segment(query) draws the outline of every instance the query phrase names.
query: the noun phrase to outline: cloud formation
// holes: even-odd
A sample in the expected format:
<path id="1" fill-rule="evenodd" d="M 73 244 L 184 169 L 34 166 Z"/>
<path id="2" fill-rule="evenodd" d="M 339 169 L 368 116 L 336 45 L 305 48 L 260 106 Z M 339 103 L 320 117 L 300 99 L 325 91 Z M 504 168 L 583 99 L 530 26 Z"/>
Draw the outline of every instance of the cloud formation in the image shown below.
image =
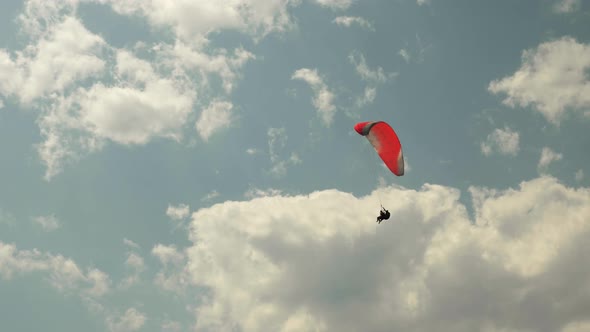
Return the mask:
<path id="1" fill-rule="evenodd" d="M 473 221 L 459 200 L 460 192 L 452 188 L 428 184 L 418 191 L 391 187 L 382 189 L 380 196 L 386 201 L 393 218 L 380 226 L 373 223 L 377 193 L 359 198 L 332 189 L 303 196 L 278 196 L 262 197 L 242 202 L 226 202 L 193 213 L 190 238 L 195 244 L 186 250 L 186 271 L 191 284 L 209 289 L 197 310 L 196 330 L 224 330 L 235 326 L 245 331 L 258 331 L 270 328 L 279 331 L 313 330 L 322 331 L 388 331 L 392 330 L 485 331 L 514 330 L 557 331 L 584 324 L 584 314 L 590 307 L 590 290 L 586 285 L 590 270 L 580 263 L 578 253 L 590 249 L 585 239 L 590 233 L 590 190 L 569 188 L 549 176 L 521 183 L 519 188 L 502 191 L 475 187 L 470 188 L 475 213 Z M 218 220 L 232 220 L 222 224 Z"/>
<path id="2" fill-rule="evenodd" d="M 557 125 L 568 111 L 586 112 L 590 106 L 590 80 L 587 73 L 590 68 L 590 45 L 581 43 L 570 37 L 561 37 L 563 38 L 540 44 L 537 48 L 524 51 L 522 55 L 522 65 L 514 74 L 501 79 L 492 81 L 487 89 L 494 94 L 505 94 L 504 104 L 510 107 L 531 107 L 542 114 L 550 122 Z"/>

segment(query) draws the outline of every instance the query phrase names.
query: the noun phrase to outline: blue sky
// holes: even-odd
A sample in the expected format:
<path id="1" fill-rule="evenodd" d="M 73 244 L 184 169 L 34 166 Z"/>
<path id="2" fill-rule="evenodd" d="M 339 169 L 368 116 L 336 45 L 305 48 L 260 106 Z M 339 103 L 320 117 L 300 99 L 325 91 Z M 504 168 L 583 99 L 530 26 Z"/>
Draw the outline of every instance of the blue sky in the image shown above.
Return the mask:
<path id="1" fill-rule="evenodd" d="M 0 325 L 6 331 L 426 331 L 585 331 L 590 329 L 590 270 L 582 263 L 590 232 L 590 134 L 590 6 L 582 0 L 505 1 L 369 0 L 234 0 L 220 1 L 8 0 L 0 5 Z M 407 163 L 404 177 L 396 177 L 384 167 L 367 141 L 353 130 L 355 122 L 385 120 L 399 133 Z M 374 221 L 381 202 L 392 212 L 392 219 L 377 226 Z"/>

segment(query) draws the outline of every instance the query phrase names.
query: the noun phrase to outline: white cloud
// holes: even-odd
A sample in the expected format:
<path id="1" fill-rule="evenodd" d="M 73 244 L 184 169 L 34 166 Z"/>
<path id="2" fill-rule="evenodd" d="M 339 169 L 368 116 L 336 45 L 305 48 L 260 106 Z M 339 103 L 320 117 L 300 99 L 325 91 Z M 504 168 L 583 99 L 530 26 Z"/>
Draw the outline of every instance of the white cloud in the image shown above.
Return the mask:
<path id="1" fill-rule="evenodd" d="M 16 275 L 27 274 L 38 272 L 42 272 L 48 275 L 48 279 L 52 286 L 61 291 L 73 292 L 84 298 L 88 297 L 97 298 L 102 296 L 109 291 L 110 279 L 104 272 L 90 267 L 85 274 L 73 260 L 61 256 L 42 252 L 36 249 L 30 250 L 18 250 L 15 245 L 0 242 L 0 277 L 10 280 Z"/>
<path id="2" fill-rule="evenodd" d="M 254 0 L 242 0 L 212 4 L 207 2 L 169 4 L 159 1 L 150 3 L 97 0 L 84 1 L 107 4 L 123 15 L 144 15 L 154 27 L 171 28 L 178 33 L 178 38 L 170 42 L 138 43 L 133 50 L 117 49 L 108 44 L 99 36 L 88 31 L 76 16 L 79 0 L 49 1 L 27 0 L 18 21 L 29 38 L 29 44 L 21 51 L 11 53 L 0 49 L 0 95 L 14 96 L 24 105 L 33 106 L 41 111 L 38 120 L 43 140 L 37 147 L 40 158 L 47 167 L 45 178 L 49 180 L 61 171 L 66 164 L 75 162 L 86 154 L 99 151 L 108 141 L 126 145 L 145 145 L 155 138 L 182 139 L 182 131 L 197 101 L 196 96 L 200 93 L 202 103 L 219 98 L 208 80 L 211 75 L 219 75 L 224 94 L 229 94 L 240 76 L 239 71 L 254 55 L 240 47 L 233 50 L 205 47 L 208 33 L 222 29 L 243 29 L 254 36 L 264 36 L 267 32 L 280 30 L 291 24 L 287 13 L 288 1 L 269 2 Z M 202 43 L 195 42 L 195 38 L 181 39 L 187 36 L 198 36 Z M 141 60 L 134 52 L 148 56 Z M 194 20 L 199 17 L 207 19 Z"/>
<path id="3" fill-rule="evenodd" d="M 560 13 L 570 13 L 580 8 L 581 6 L 581 0 L 559 0 L 554 4 L 553 8 L 555 12 Z"/>
<path id="4" fill-rule="evenodd" d="M 508 96 L 502 102 L 509 107 L 532 107 L 539 112 L 550 122 L 558 124 L 566 111 L 580 111 L 587 110 L 590 106 L 590 82 L 587 73 L 590 68 L 590 45 L 579 43 L 571 37 L 564 37 L 560 39 L 540 44 L 536 49 L 523 51 L 521 67 L 512 75 L 499 80 L 493 80 L 487 89 L 494 94 L 503 93 Z"/>
<path id="5" fill-rule="evenodd" d="M 4 104 L 3 100 L 1 98 L 0 101 L 0 109 L 3 109 L 5 105 Z"/>
<path id="6" fill-rule="evenodd" d="M 348 27 L 353 26 L 351 25 L 356 24 L 363 28 L 374 31 L 374 28 L 371 22 L 361 17 L 347 16 L 338 16 L 331 22 L 338 25 Z"/>
<path id="7" fill-rule="evenodd" d="M 190 207 L 186 204 L 182 203 L 175 206 L 169 204 L 167 209 L 166 211 L 166 215 L 170 218 L 174 220 L 180 220 L 184 219 L 189 216 L 190 211 Z"/>
<path id="8" fill-rule="evenodd" d="M 206 43 L 207 35 L 214 31 L 227 30 L 237 30 L 257 36 L 262 36 L 274 31 L 284 31 L 292 25 L 291 20 L 288 14 L 289 0 L 268 1 L 252 0 L 218 1 L 182 1 L 171 3 L 165 0 L 155 0 L 150 2 L 132 1 L 103 0 L 103 2 L 109 2 L 114 10 L 121 14 L 128 15 L 143 15 L 154 28 L 171 28 L 179 40 L 200 43 Z"/>
<path id="9" fill-rule="evenodd" d="M 199 72 L 203 81 L 207 82 L 207 74 L 216 74 L 222 79 L 222 87 L 227 95 L 231 92 L 235 84 L 235 82 L 240 76 L 238 72 L 248 61 L 256 58 L 253 54 L 242 48 L 235 49 L 232 54 L 228 54 L 228 51 L 224 49 L 219 49 L 213 54 L 207 54 L 199 48 L 180 42 L 176 42 L 173 46 L 167 45 L 158 45 L 157 47 L 163 56 L 167 57 L 170 65 L 188 70 L 195 70 Z"/>
<path id="10" fill-rule="evenodd" d="M 166 137 L 179 140 L 181 127 L 185 124 L 194 102 L 194 94 L 187 89 L 178 86 L 174 80 L 160 77 L 154 72 L 151 65 L 147 61 L 141 60 L 126 51 L 120 51 L 117 55 L 117 73 L 131 83 L 145 88 L 133 87 L 108 87 L 98 83 L 88 91 L 83 91 L 79 97 L 78 103 L 82 110 L 81 118 L 91 132 L 98 137 L 107 138 L 118 143 L 127 145 L 138 144 L 146 144 L 152 137 Z"/>
<path id="11" fill-rule="evenodd" d="M 580 170 L 576 171 L 575 176 L 575 180 L 579 182 L 583 180 L 584 178 L 584 173 L 582 169 L 578 169 Z"/>
<path id="12" fill-rule="evenodd" d="M 61 226 L 59 221 L 54 215 L 50 215 L 48 216 L 38 216 L 34 218 L 33 217 L 34 224 L 35 223 L 40 226 L 43 230 L 48 232 L 56 230 Z"/>
<path id="13" fill-rule="evenodd" d="M 317 69 L 302 68 L 295 71 L 290 79 L 301 80 L 309 84 L 314 94 L 313 100 L 312 101 L 326 126 L 330 126 L 333 120 L 334 115 L 336 111 L 334 104 L 335 95 L 328 88 L 318 73 Z"/>
<path id="14" fill-rule="evenodd" d="M 0 50 L 0 94 L 7 96 L 16 95 L 23 104 L 29 105 L 37 98 L 49 96 L 53 93 L 61 93 L 75 84 L 87 78 L 96 76 L 104 70 L 105 63 L 100 57 L 101 50 L 106 44 L 100 37 L 89 32 L 77 18 L 69 17 L 49 28 L 35 45 L 31 45 L 13 57 L 4 50 Z"/>
<path id="15" fill-rule="evenodd" d="M 233 105 L 231 102 L 223 101 L 213 101 L 208 107 L 203 110 L 195 126 L 202 139 L 206 141 L 216 132 L 224 128 L 229 127 L 233 119 L 232 111 Z"/>
<path id="16" fill-rule="evenodd" d="M 538 168 L 541 169 L 546 169 L 550 163 L 561 160 L 564 156 L 560 153 L 556 153 L 551 149 L 547 147 L 543 147 L 540 159 L 538 163 Z"/>
<path id="17" fill-rule="evenodd" d="M 129 332 L 136 331 L 143 327 L 145 323 L 146 319 L 145 314 L 139 311 L 135 308 L 129 308 L 123 314 L 118 317 L 108 317 L 107 323 L 111 332 Z"/>
<path id="18" fill-rule="evenodd" d="M 420 6 L 424 5 L 428 5 L 430 4 L 430 0 L 416 0 L 418 5 Z"/>
<path id="19" fill-rule="evenodd" d="M 332 9 L 346 9 L 352 5 L 353 1 L 354 0 L 313 0 L 317 3 L 322 6 L 331 8 Z"/>
<path id="20" fill-rule="evenodd" d="M 520 138 L 519 133 L 514 131 L 507 127 L 503 129 L 497 127 L 492 133 L 488 135 L 485 141 L 480 144 L 481 150 L 484 155 L 488 156 L 495 152 L 506 155 L 510 155 L 514 156 L 517 155 L 520 149 L 519 146 L 519 142 Z"/>
<path id="21" fill-rule="evenodd" d="M 190 236 L 195 245 L 186 250 L 188 262 L 186 266 L 192 284 L 209 289 L 197 310 L 196 330 L 224 330 L 235 328 L 246 331 L 264 330 L 272 325 L 276 331 L 298 330 L 361 331 L 408 330 L 414 331 L 537 330 L 557 331 L 580 320 L 580 313 L 590 306 L 590 291 L 585 282 L 590 276 L 590 269 L 579 261 L 579 253 L 590 249 L 586 239 L 590 232 L 590 188 L 568 189 L 553 178 L 544 177 L 522 183 L 519 188 L 500 191 L 483 188 L 469 188 L 474 200 L 475 220 L 470 220 L 466 209 L 459 201 L 460 193 L 457 189 L 427 184 L 419 191 L 389 187 L 365 197 L 357 198 L 347 193 L 330 190 L 289 197 L 274 196 L 258 198 L 244 202 L 227 202 L 194 212 Z M 374 219 L 378 209 L 378 194 L 393 215 L 387 223 L 376 225 Z"/>
<path id="22" fill-rule="evenodd" d="M 77 160 L 81 155 L 100 150 L 106 140 L 125 145 L 145 144 L 157 136 L 177 140 L 181 139 L 181 130 L 191 112 L 195 96 L 189 83 L 178 78 L 168 78 L 160 76 L 149 62 L 136 57 L 128 51 L 120 50 L 115 52 L 116 66 L 111 74 L 117 77 L 119 85 L 112 86 L 99 82 L 88 88 L 81 87 L 64 96 L 59 96 L 53 99 L 48 111 L 43 113 L 38 121 L 45 141 L 38 145 L 39 155 L 47 166 L 45 178 L 48 180 L 61 171 L 64 163 Z"/>

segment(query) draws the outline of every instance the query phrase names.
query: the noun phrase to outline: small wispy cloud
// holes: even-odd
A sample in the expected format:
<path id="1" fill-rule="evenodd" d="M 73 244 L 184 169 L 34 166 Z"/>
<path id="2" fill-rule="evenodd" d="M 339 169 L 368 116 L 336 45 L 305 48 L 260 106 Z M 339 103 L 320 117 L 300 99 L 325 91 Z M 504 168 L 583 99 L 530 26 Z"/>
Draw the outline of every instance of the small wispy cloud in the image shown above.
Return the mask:
<path id="1" fill-rule="evenodd" d="M 489 156 L 494 152 L 501 154 L 514 156 L 518 154 L 519 150 L 519 144 L 520 138 L 519 133 L 514 131 L 507 127 L 503 129 L 499 128 L 495 129 L 492 133 L 488 135 L 485 141 L 480 144 L 481 151 L 485 156 Z"/>
<path id="2" fill-rule="evenodd" d="M 409 62 L 411 58 L 409 51 L 404 48 L 403 48 L 397 53 L 407 62 Z"/>
<path id="3" fill-rule="evenodd" d="M 336 111 L 336 108 L 334 104 L 335 95 L 330 90 L 316 69 L 302 68 L 295 71 L 290 79 L 297 80 L 301 80 L 307 83 L 311 88 L 314 93 L 314 96 L 312 102 L 323 121 L 326 126 L 330 126 L 333 120 L 334 115 Z"/>
<path id="4" fill-rule="evenodd" d="M 334 10 L 340 10 L 347 9 L 352 4 L 353 0 L 315 0 L 316 3 L 322 6 L 330 8 Z"/>
<path id="5" fill-rule="evenodd" d="M 554 4 L 553 9 L 556 13 L 570 13 L 580 8 L 582 3 L 581 0 L 559 0 Z"/>
<path id="6" fill-rule="evenodd" d="M 538 163 L 538 169 L 541 171 L 545 170 L 552 162 L 560 160 L 564 157 L 561 153 L 557 153 L 551 149 L 547 147 L 543 147 L 540 159 Z"/>
<path id="7" fill-rule="evenodd" d="M 250 155 L 254 155 L 260 153 L 261 151 L 259 149 L 255 148 L 248 148 L 246 151 L 246 153 Z"/>
<path id="8" fill-rule="evenodd" d="M 354 24 L 355 24 L 363 28 L 373 31 L 375 30 L 372 23 L 365 19 L 361 17 L 345 16 L 340 16 L 335 18 L 335 19 L 331 22 L 341 26 L 350 27 Z"/>
<path id="9" fill-rule="evenodd" d="M 125 239 L 124 237 L 123 242 L 127 247 L 134 249 L 138 249 L 141 247 L 138 244 L 133 241 L 126 238 Z"/>
<path id="10" fill-rule="evenodd" d="M 223 101 L 214 101 L 206 108 L 202 112 L 195 126 L 201 138 L 206 141 L 215 133 L 222 129 L 230 126 L 232 119 L 232 113 L 233 105 L 231 102 Z"/>
<path id="11" fill-rule="evenodd" d="M 166 211 L 166 215 L 172 219 L 175 220 L 180 220 L 184 219 L 189 216 L 190 211 L 189 206 L 186 204 L 181 203 L 175 206 L 173 205 L 169 205 Z"/>
<path id="12" fill-rule="evenodd" d="M 201 201 L 208 202 L 206 201 L 210 201 L 220 196 L 220 194 L 217 190 L 213 190 L 210 192 L 201 199 Z"/>
<path id="13" fill-rule="evenodd" d="M 268 143 L 271 166 L 271 173 L 277 176 L 282 176 L 286 174 L 288 166 L 302 163 L 301 159 L 297 153 L 293 152 L 290 154 L 289 158 L 285 159 L 281 157 L 280 152 L 286 146 L 287 136 L 285 127 L 279 128 L 269 128 L 267 133 L 268 137 Z"/>
<path id="14" fill-rule="evenodd" d="M 59 221 L 55 216 L 56 215 L 50 215 L 48 216 L 38 216 L 34 218 L 33 217 L 33 222 L 37 225 L 41 227 L 43 230 L 49 232 L 54 231 L 61 227 L 61 225 Z"/>
<path id="15" fill-rule="evenodd" d="M 264 189 L 256 188 L 250 188 L 244 193 L 244 197 L 251 199 L 255 198 L 273 196 L 277 196 L 282 194 L 282 190 L 273 188 Z"/>

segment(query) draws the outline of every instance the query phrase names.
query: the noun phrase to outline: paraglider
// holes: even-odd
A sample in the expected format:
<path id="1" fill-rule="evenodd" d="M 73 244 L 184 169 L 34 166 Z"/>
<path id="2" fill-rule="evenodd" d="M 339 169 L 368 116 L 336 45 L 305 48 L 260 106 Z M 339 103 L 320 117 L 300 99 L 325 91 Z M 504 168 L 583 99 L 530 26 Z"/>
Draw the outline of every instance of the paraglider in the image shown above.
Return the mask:
<path id="1" fill-rule="evenodd" d="M 404 162 L 402 148 L 401 144 L 397 135 L 390 125 L 383 121 L 371 121 L 357 123 L 354 127 L 355 131 L 359 134 L 366 137 L 390 171 L 398 176 L 402 176 L 404 173 Z"/>
<path id="2" fill-rule="evenodd" d="M 381 224 L 382 220 L 386 220 L 389 219 L 390 215 L 390 212 L 386 209 L 383 207 L 381 207 L 380 214 L 377 218 L 377 223 Z"/>
<path id="3" fill-rule="evenodd" d="M 373 147 L 381 159 L 391 172 L 397 176 L 402 176 L 404 173 L 404 161 L 402 147 L 399 139 L 396 133 L 390 125 L 383 121 L 367 121 L 358 123 L 354 127 L 355 131 L 359 134 L 366 137 Z M 390 215 L 389 211 L 381 206 L 380 214 L 377 218 L 377 223 L 381 224 L 381 221 L 389 219 Z"/>

